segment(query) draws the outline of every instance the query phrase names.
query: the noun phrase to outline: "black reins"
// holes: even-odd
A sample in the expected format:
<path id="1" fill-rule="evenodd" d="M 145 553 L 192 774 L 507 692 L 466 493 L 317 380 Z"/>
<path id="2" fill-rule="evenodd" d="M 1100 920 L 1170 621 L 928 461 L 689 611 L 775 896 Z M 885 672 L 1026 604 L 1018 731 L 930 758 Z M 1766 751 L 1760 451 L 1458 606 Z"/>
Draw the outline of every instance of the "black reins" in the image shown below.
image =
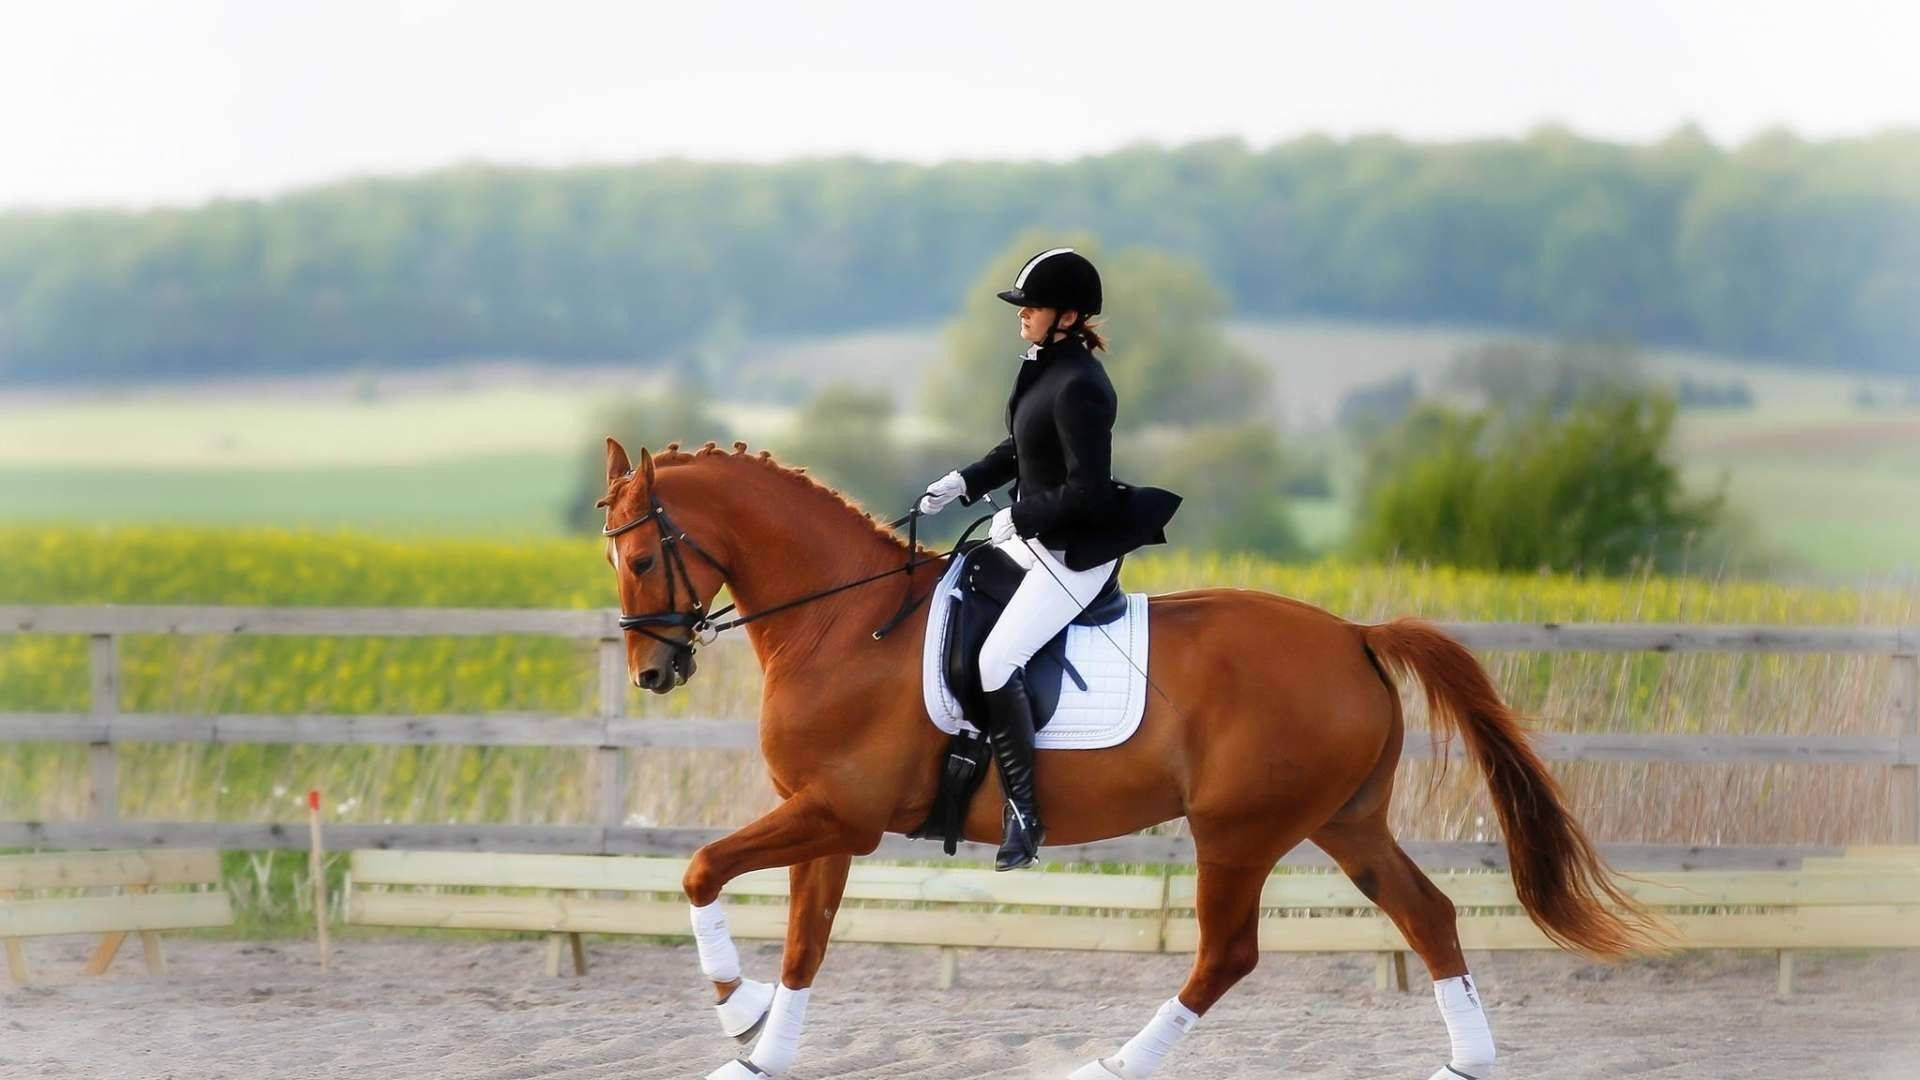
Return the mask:
<path id="1" fill-rule="evenodd" d="M 733 603 L 706 612 L 679 549 L 684 544 L 722 575 L 723 581 L 731 582 L 732 572 L 688 535 L 672 525 L 657 497 L 649 490 L 649 512 L 620 525 L 602 528 L 603 537 L 613 538 L 653 521 L 657 528 L 667 582 L 667 611 L 644 614 L 619 614 L 619 629 L 639 633 L 690 655 L 698 645 L 711 642 L 722 632 L 848 590 L 898 574 L 907 575 L 900 608 L 871 634 L 876 640 L 884 637 L 931 595 L 931 590 L 915 598 L 911 573 L 919 566 L 951 558 L 982 523 L 992 520 L 989 514 L 972 521 L 950 550 L 928 558 L 917 557 L 917 519 L 922 516 L 917 504 L 907 514 L 887 524 L 891 528 L 908 525 L 908 556 L 903 566 L 823 589 L 754 613 L 719 622 L 720 617 L 735 609 Z M 685 639 L 667 637 L 649 628 L 656 626 L 681 628 L 688 632 Z M 682 582 L 691 600 L 692 608 L 680 609 L 675 601 Z"/>

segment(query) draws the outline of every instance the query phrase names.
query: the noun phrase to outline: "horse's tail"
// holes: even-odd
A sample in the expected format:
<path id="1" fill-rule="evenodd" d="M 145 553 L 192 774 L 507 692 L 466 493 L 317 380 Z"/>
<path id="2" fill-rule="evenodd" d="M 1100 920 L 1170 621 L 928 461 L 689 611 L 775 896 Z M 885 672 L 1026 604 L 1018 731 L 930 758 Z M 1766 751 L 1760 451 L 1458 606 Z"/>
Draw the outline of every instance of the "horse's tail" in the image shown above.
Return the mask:
<path id="1" fill-rule="evenodd" d="M 1483 667 L 1466 648 L 1430 624 L 1416 619 L 1402 619 L 1363 628 L 1365 644 L 1397 672 L 1416 675 L 1424 687 L 1439 754 L 1455 730 L 1464 733 L 1468 752 L 1486 776 L 1508 850 L 1511 877 L 1520 903 L 1543 932 L 1558 944 L 1603 959 L 1615 959 L 1655 944 L 1657 922 L 1613 882 L 1608 870 L 1579 825 L 1565 807 L 1557 784 L 1531 746 L 1523 718 L 1504 704 Z"/>

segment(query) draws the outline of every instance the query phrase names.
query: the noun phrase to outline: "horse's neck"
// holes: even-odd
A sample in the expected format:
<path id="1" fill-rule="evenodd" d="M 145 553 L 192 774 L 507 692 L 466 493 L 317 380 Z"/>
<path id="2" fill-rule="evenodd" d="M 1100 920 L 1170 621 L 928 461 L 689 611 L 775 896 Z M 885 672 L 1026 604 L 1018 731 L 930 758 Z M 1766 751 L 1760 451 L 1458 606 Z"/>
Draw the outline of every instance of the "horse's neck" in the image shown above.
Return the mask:
<path id="1" fill-rule="evenodd" d="M 906 549 L 875 534 L 870 523 L 815 489 L 780 490 L 793 480 L 772 475 L 716 488 L 716 494 L 702 497 L 726 532 L 732 578 L 728 588 L 739 615 L 751 616 L 861 578 L 903 566 Z M 842 641 L 870 633 L 893 609 L 902 594 L 897 575 L 805 603 L 746 624 L 745 628 L 764 669 L 788 659 L 803 659 Z"/>

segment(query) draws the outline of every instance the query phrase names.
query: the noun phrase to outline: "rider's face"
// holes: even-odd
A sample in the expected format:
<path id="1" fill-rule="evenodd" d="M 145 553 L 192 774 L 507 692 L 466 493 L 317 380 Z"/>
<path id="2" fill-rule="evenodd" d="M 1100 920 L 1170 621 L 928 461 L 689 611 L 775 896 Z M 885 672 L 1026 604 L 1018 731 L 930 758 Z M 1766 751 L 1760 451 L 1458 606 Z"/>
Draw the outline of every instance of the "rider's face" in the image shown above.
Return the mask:
<path id="1" fill-rule="evenodd" d="M 1019 315 L 1022 338 L 1028 342 L 1040 343 L 1059 312 L 1055 308 L 1027 306 L 1019 308 Z M 1073 312 L 1066 312 L 1060 320 L 1060 329 L 1065 330 L 1078 318 Z"/>

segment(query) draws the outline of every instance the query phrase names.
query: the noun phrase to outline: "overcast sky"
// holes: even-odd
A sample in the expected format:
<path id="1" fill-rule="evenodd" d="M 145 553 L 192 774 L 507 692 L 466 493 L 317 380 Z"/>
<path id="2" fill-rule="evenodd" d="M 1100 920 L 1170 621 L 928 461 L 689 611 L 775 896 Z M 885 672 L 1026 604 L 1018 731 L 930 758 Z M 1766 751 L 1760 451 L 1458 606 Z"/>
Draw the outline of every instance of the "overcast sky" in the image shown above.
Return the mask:
<path id="1" fill-rule="evenodd" d="M 1778 124 L 1815 137 L 1920 127 L 1920 3 L 1586 0 L 1178 2 L 874 3 L 380 3 L 181 0 L 136 4 L 0 0 L 0 205 L 146 204 L 268 192 L 356 173 L 413 171 L 461 160 L 549 163 L 634 160 L 673 154 L 743 161 L 846 152 L 922 161 L 964 157 L 1064 158 L 1144 139 L 1167 142 L 1234 134 L 1259 145 L 1305 133 L 1391 132 L 1422 139 L 1519 134 L 1548 121 L 1604 138 L 1650 141 L 1691 120 L 1725 143 Z"/>

